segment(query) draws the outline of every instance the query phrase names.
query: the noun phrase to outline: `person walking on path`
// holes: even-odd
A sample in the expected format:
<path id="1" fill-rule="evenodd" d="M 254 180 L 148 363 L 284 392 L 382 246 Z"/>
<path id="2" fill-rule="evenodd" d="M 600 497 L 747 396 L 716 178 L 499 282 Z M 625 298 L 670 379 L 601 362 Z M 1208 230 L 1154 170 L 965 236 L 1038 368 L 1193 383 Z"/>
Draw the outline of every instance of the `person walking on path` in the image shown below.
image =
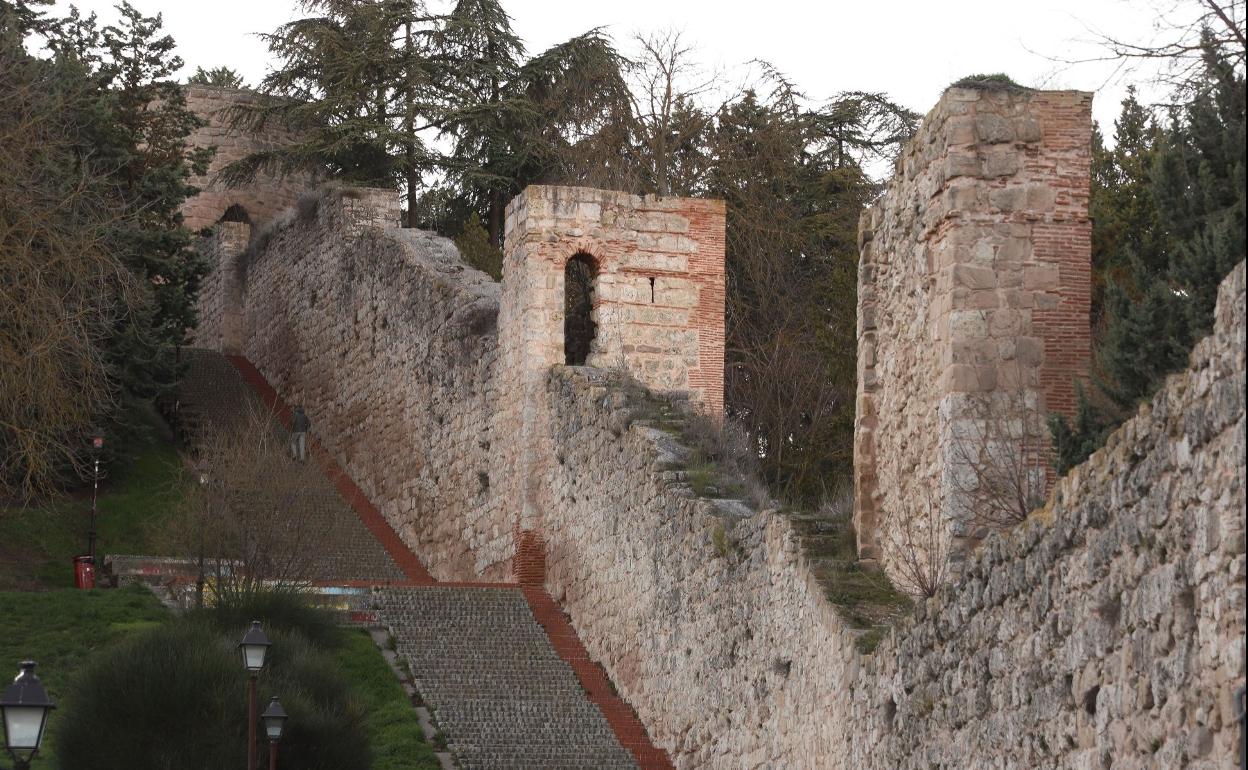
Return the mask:
<path id="1" fill-rule="evenodd" d="M 311 425 L 310 421 L 302 406 L 296 406 L 293 411 L 291 426 L 290 446 L 292 457 L 298 461 L 302 462 L 306 460 L 307 439 L 306 435 Z"/>

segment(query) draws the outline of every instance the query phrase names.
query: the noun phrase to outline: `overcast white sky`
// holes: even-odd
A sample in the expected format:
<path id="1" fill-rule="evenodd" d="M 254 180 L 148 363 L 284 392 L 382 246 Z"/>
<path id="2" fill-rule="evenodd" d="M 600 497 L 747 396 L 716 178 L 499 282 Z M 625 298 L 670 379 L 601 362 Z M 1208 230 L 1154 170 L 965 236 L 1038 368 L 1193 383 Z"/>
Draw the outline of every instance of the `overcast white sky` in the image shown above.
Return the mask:
<path id="1" fill-rule="evenodd" d="M 884 91 L 909 108 L 924 114 L 950 82 L 971 73 L 1005 72 L 1024 85 L 1096 91 L 1094 116 L 1109 133 L 1128 82 L 1147 80 L 1148 72 L 1116 73 L 1113 63 L 1096 63 L 1068 66 L 1051 58 L 1089 58 L 1103 52 L 1092 42 L 1100 31 L 1111 32 L 1119 38 L 1143 42 L 1158 36 L 1155 3 L 1191 5 L 1180 0 L 901 0 L 890 1 L 780 0 L 747 3 L 728 0 L 633 0 L 605 3 L 588 0 L 503 0 L 531 54 L 596 26 L 604 26 L 627 55 L 633 33 L 675 28 L 695 47 L 701 64 L 739 78 L 743 61 L 765 59 L 789 76 L 815 102 L 846 90 Z M 295 0 L 130 0 L 145 14 L 162 13 L 167 31 L 176 39 L 189 76 L 195 67 L 231 66 L 254 85 L 270 65 L 265 45 L 252 33 L 271 30 L 296 16 Z M 112 22 L 114 0 L 77 0 L 76 6 Z M 446 0 L 428 0 L 433 10 L 448 4 Z M 61 0 L 54 8 L 64 13 L 71 3 Z"/>

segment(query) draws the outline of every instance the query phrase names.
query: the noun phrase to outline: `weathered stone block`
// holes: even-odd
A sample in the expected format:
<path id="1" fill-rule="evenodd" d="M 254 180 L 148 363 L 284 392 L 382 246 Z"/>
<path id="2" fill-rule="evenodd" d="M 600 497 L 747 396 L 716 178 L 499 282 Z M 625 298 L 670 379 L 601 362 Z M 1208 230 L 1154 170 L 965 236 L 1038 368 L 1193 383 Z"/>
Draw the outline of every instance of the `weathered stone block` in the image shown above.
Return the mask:
<path id="1" fill-rule="evenodd" d="M 996 284 L 996 275 L 994 270 L 989 267 L 978 266 L 965 264 L 961 264 L 953 266 L 953 285 L 973 289 L 994 289 Z"/>
<path id="2" fill-rule="evenodd" d="M 975 119 L 974 125 L 975 129 L 975 137 L 978 142 L 986 144 L 995 144 L 1013 142 L 1015 138 L 1014 127 L 1009 119 L 993 114 L 979 114 Z"/>

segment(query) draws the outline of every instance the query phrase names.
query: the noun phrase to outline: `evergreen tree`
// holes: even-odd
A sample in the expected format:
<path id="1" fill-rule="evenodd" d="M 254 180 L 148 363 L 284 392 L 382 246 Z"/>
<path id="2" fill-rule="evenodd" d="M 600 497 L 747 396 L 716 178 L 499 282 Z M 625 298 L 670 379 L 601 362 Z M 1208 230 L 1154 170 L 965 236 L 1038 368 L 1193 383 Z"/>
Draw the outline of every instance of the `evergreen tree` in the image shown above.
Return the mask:
<path id="1" fill-rule="evenodd" d="M 139 280 L 140 296 L 116 324 L 107 346 L 111 380 L 118 385 L 124 407 L 102 416 L 120 431 L 128 428 L 126 417 L 137 402 L 149 400 L 168 390 L 177 379 L 175 347 L 186 343 L 188 331 L 195 325 L 194 300 L 205 265 L 191 247 L 192 235 L 183 225 L 180 207 L 197 190 L 188 183 L 191 173 L 205 173 L 210 151 L 189 149 L 186 138 L 202 121 L 187 108 L 182 88 L 172 77 L 183 64 L 174 53 L 174 40 L 161 32 L 161 17 L 147 17 L 125 2 L 121 3 L 119 24 L 99 28 L 94 15 L 84 18 L 74 13 L 48 26 L 47 35 L 53 63 L 62 78 L 91 84 L 90 96 L 73 105 L 80 162 L 108 182 L 105 194 L 117 208 L 128 213 L 110 228 L 110 248 Z"/>
<path id="2" fill-rule="evenodd" d="M 510 18 L 496 0 L 459 0 L 435 36 L 440 56 L 457 63 L 447 84 L 439 126 L 443 136 L 451 138 L 455 145 L 445 164 L 452 180 L 472 199 L 472 209 L 488 211 L 490 245 L 500 248 L 503 208 L 525 163 L 525 151 L 520 147 L 527 133 L 527 127 L 538 121 L 532 106 L 510 92 L 519 72 L 523 46 L 511 28 Z"/>
<path id="3" fill-rule="evenodd" d="M 795 502 L 815 503 L 848 475 L 851 463 L 855 381 L 857 246 L 858 217 L 877 189 L 844 144 L 846 137 L 871 130 L 842 113 L 804 110 L 790 84 L 780 79 L 774 92 L 765 99 L 752 92 L 722 109 L 709 135 L 710 163 L 708 193 L 727 202 L 726 408 L 731 416 L 742 421 L 762 453 L 762 469 L 776 492 Z M 839 124 L 841 133 L 827 127 Z"/>
<path id="4" fill-rule="evenodd" d="M 1134 296 L 1141 288 L 1167 272 L 1170 237 L 1161 222 L 1152 188 L 1152 169 L 1157 156 L 1160 130 L 1146 108 L 1137 99 L 1135 89 L 1130 87 L 1115 126 L 1115 146 L 1111 149 L 1105 147 L 1099 131 L 1094 132 L 1091 189 L 1089 212 L 1093 221 L 1092 252 L 1093 293 L 1092 302 L 1092 325 L 1098 337 L 1103 329 L 1107 293 L 1112 282 Z"/>
<path id="5" fill-rule="evenodd" d="M 0 17 L 0 189 L 0 500 L 27 500 L 52 494 L 82 466 L 88 433 L 100 415 L 108 414 L 116 404 L 118 383 L 110 376 L 107 344 L 142 288 L 115 251 L 114 233 L 128 215 L 111 194 L 111 181 L 82 159 L 90 155 L 81 140 L 90 105 L 99 99 L 94 84 L 78 71 L 28 54 L 28 35 L 36 26 L 27 20 L 19 27 Z"/>
<path id="6" fill-rule="evenodd" d="M 1095 395 L 1080 393 L 1078 416 L 1073 426 L 1058 415 L 1051 419 L 1057 469 L 1064 471 L 1086 458 L 1141 400 L 1151 397 L 1169 373 L 1183 368 L 1192 345 L 1210 330 L 1220 280 L 1245 256 L 1245 83 L 1230 59 L 1206 38 L 1204 78 L 1184 84 L 1190 100 L 1171 112 L 1169 125 L 1152 139 L 1141 138 L 1139 111 L 1132 96 L 1124 106 L 1123 128 L 1127 144 L 1099 177 L 1102 188 L 1094 193 L 1094 211 L 1107 220 L 1098 224 L 1102 265 L 1118 267 L 1122 276 L 1107 270 L 1103 331 L 1096 350 Z"/>
<path id="7" fill-rule="evenodd" d="M 507 201 L 529 184 L 545 182 L 572 183 L 584 180 L 585 169 L 597 169 L 601 183 L 621 165 L 610 158 L 627 139 L 627 123 L 631 116 L 627 85 L 622 77 L 623 60 L 600 30 L 593 30 L 559 44 L 525 62 L 523 46 L 511 30 L 509 17 L 495 0 L 462 0 L 444 21 L 435 37 L 438 58 L 454 64 L 444 90 L 440 117 L 436 121 L 442 137 L 450 140 L 454 148 L 442 162 L 449 181 L 464 198 L 461 210 L 478 212 L 488 227 L 489 242 L 497 249 L 502 247 L 503 213 Z"/>
<path id="8" fill-rule="evenodd" d="M 262 80 L 260 91 L 278 98 L 238 108 L 231 116 L 238 124 L 258 130 L 272 120 L 297 132 L 302 141 L 256 154 L 227 166 L 223 178 L 236 185 L 251 181 L 257 173 L 306 173 L 331 176 L 351 183 L 382 187 L 405 186 L 410 204 L 416 197 L 422 174 L 434 168 L 434 159 L 420 139 L 439 107 L 438 92 L 452 71 L 451 63 L 429 55 L 434 19 L 417 0 L 362 2 L 355 0 L 302 0 L 301 8 L 312 15 L 286 24 L 264 38 L 281 65 Z"/>
<path id="9" fill-rule="evenodd" d="M 52 0 L 0 0 L 0 37 L 7 37 L 11 43 L 13 40 L 24 41 L 31 32 L 40 32 L 46 23 L 43 11 L 39 10 L 39 6 L 48 6 L 52 4 Z"/>

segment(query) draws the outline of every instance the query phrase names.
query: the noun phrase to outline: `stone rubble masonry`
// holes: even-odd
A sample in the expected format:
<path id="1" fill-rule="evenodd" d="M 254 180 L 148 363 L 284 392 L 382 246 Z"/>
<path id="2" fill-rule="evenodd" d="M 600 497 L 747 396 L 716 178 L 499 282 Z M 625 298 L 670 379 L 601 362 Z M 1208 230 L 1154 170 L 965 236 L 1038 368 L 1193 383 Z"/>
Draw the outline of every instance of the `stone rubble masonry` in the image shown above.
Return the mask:
<path id="1" fill-rule="evenodd" d="M 229 353 L 239 352 L 243 343 L 243 314 L 242 279 L 237 260 L 249 244 L 252 226 L 244 222 L 219 222 L 208 235 L 200 239 L 197 249 L 210 267 L 202 280 L 198 297 L 199 322 L 193 333 L 193 345 Z"/>
<path id="2" fill-rule="evenodd" d="M 316 205 L 303 204 L 299 213 L 277 218 L 262 247 L 245 256 L 245 354 L 289 405 L 304 405 L 312 421 L 312 431 L 406 543 L 422 558 L 436 580 L 503 579 L 508 577 L 513 538 L 504 500 L 491 489 L 500 479 L 496 455 L 514 445 L 509 437 L 496 442 L 492 422 L 493 404 L 499 400 L 495 378 L 499 285 L 463 263 L 451 242 L 426 232 L 398 228 L 397 195 L 391 191 L 326 190 Z"/>
<path id="3" fill-rule="evenodd" d="M 194 147 L 215 147 L 216 151 L 205 176 L 191 176 L 189 182 L 201 191 L 182 208 L 186 227 L 194 231 L 213 226 L 232 205 L 239 205 L 245 210 L 252 225 L 258 228 L 295 203 L 299 194 L 309 188 L 310 180 L 306 175 L 296 174 L 285 177 L 263 174 L 245 187 L 230 190 L 217 176 L 224 167 L 253 153 L 272 149 L 290 141 L 290 133 L 280 127 L 271 126 L 259 131 L 235 129 L 229 126 L 228 109 L 240 105 L 255 104 L 266 98 L 251 90 L 187 84 L 184 89 L 188 109 L 206 121 L 206 125 L 195 130 L 188 138 L 188 144 Z"/>
<path id="4" fill-rule="evenodd" d="M 970 544 L 968 486 L 975 486 L 970 437 L 989 434 L 985 421 L 1012 425 L 1005 440 L 1015 442 L 1042 488 L 1052 482 L 1044 415 L 1075 411 L 1074 381 L 1087 376 L 1090 356 L 1090 220 L 1088 216 L 1092 94 L 950 88 L 931 112 L 898 160 L 896 174 L 882 199 L 861 219 L 858 327 L 858 384 L 855 439 L 855 523 L 862 557 L 880 558 L 893 575 L 905 542 L 927 542 L 924 528 L 933 520 L 958 557 Z M 992 404 L 994 419 L 984 420 L 985 404 Z"/>
<path id="5" fill-rule="evenodd" d="M 881 770 L 1083 768 L 1212 770 L 1233 766 L 1238 738 L 1234 693 L 1245 677 L 1245 549 L 1244 268 L 1242 263 L 1222 288 L 1216 331 L 1193 351 L 1190 371 L 1172 376 L 1163 390 L 1084 464 L 1056 483 L 1048 505 L 1008 535 L 993 534 L 966 559 L 962 581 L 947 586 L 887 634 L 871 656 L 856 652 L 851 631 L 817 587 L 789 520 L 770 511 L 732 517 L 691 493 L 670 468 L 673 437 L 631 417 L 623 399 L 590 370 L 556 366 L 546 382 L 556 418 L 548 428 L 558 454 L 540 500 L 547 515 L 548 591 L 565 607 L 581 639 L 679 768 L 857 768 Z"/>
<path id="6" fill-rule="evenodd" d="M 519 533 L 537 577 L 544 549 L 546 590 L 565 608 L 590 657 L 598 661 L 678 768 L 1019 768 L 1224 768 L 1235 756 L 1234 692 L 1244 678 L 1245 561 L 1244 266 L 1222 285 L 1214 334 L 1195 347 L 1189 371 L 1170 377 L 1163 390 L 1083 465 L 1055 484 L 1047 505 L 1011 533 L 993 535 L 965 559 L 962 576 L 885 635 L 871 655 L 856 651 L 858 636 L 826 598 L 789 518 L 698 498 L 673 467 L 682 453 L 671 435 L 635 418 L 603 369 L 552 364 L 549 339 L 503 353 L 521 331 L 504 323 L 517 317 L 548 330 L 563 297 L 548 297 L 547 313 L 521 313 L 526 297 L 465 266 L 448 240 L 395 227 L 391 194 L 336 192 L 280 221 L 242 257 L 244 351 L 289 403 L 307 405 L 317 437 L 440 580 L 497 580 L 508 578 Z M 506 275 L 553 291 L 561 278 L 517 273 L 513 246 Z M 877 294 L 926 284 L 910 272 L 895 271 L 892 285 L 872 284 Z M 914 375 L 918 353 L 890 370 L 933 381 L 934 365 Z M 926 286 L 911 303 L 921 311 L 946 300 Z M 523 483 L 512 476 L 522 456 L 541 467 Z M 916 386 L 906 408 L 929 409 Z M 516 533 L 521 506 L 530 509 L 526 526 Z M 1000 137 L 1007 129 L 988 120 L 985 131 Z M 523 355 L 539 356 L 542 366 L 525 366 Z"/>

